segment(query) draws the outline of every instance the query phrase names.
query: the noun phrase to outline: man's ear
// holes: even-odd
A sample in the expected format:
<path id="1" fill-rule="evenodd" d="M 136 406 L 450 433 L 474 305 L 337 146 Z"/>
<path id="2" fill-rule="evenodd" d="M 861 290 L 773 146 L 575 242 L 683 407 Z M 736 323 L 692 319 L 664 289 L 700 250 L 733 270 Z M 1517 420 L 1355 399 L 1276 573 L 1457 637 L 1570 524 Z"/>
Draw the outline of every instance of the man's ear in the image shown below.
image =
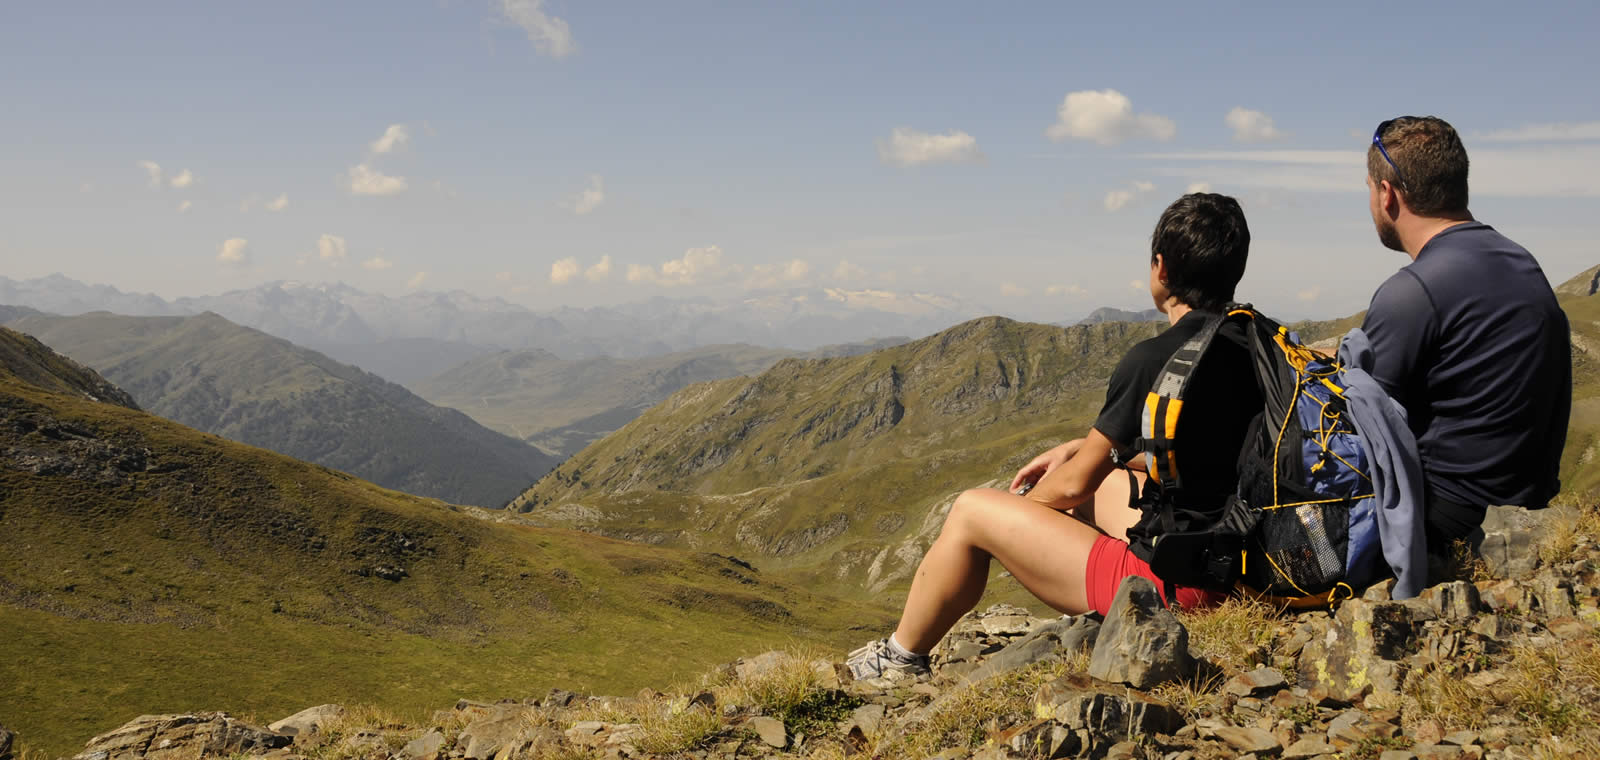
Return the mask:
<path id="1" fill-rule="evenodd" d="M 1397 219 L 1403 203 L 1400 196 L 1400 190 L 1387 180 L 1381 180 L 1379 186 L 1379 200 L 1380 206 L 1391 219 Z"/>

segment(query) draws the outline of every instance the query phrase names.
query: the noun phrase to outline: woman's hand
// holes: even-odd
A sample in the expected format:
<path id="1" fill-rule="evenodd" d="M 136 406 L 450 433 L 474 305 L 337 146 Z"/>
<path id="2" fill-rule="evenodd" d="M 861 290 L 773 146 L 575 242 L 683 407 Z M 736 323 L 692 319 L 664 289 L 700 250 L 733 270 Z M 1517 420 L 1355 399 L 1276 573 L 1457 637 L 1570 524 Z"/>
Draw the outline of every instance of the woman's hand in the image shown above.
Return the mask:
<path id="1" fill-rule="evenodd" d="M 1083 444 L 1083 439 L 1075 439 L 1053 448 L 1037 456 L 1017 472 L 1008 490 L 1014 492 L 1025 483 L 1035 484 L 1051 471 L 1072 458 Z"/>

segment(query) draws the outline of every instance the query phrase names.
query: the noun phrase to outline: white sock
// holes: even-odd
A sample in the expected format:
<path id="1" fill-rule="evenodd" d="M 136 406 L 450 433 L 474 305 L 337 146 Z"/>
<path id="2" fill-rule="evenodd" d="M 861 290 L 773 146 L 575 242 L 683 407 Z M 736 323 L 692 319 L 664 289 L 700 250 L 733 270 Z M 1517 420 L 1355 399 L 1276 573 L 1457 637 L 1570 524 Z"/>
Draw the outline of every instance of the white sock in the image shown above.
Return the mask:
<path id="1" fill-rule="evenodd" d="M 889 649 L 898 658 L 908 660 L 927 656 L 926 655 L 913 652 L 902 645 L 895 639 L 892 633 L 888 639 Z"/>

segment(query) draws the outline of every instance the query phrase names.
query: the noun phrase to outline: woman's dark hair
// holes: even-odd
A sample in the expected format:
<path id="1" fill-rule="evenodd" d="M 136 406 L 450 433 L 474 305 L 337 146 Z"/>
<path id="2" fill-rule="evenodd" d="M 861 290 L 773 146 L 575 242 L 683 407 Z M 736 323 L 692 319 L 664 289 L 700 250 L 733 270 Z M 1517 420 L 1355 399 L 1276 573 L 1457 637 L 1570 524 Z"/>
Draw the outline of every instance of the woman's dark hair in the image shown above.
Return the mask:
<path id="1" fill-rule="evenodd" d="M 1233 301 L 1236 287 L 1244 273 L 1249 250 L 1250 234 L 1241 207 L 1233 197 L 1212 193 L 1191 193 L 1178 198 L 1162 214 L 1152 235 L 1151 264 L 1159 252 L 1165 263 L 1167 278 L 1165 284 L 1173 296 L 1193 309 L 1216 311 Z"/>

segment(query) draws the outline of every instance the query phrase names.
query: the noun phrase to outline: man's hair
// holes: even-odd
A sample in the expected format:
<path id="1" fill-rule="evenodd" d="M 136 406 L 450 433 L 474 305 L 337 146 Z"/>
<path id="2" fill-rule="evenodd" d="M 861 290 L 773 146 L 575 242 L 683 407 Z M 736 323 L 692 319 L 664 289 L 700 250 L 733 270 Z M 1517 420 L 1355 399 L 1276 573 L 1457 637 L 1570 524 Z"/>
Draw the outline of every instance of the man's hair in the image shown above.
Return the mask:
<path id="1" fill-rule="evenodd" d="M 1245 270 L 1250 240 L 1250 235 L 1242 209 L 1234 198 L 1216 193 L 1191 193 L 1178 198 L 1162 214 L 1152 235 L 1152 265 L 1158 252 L 1165 262 L 1167 277 L 1165 285 L 1175 298 L 1194 309 L 1217 310 L 1233 301 L 1235 289 Z"/>
<path id="2" fill-rule="evenodd" d="M 1376 144 L 1369 145 L 1367 160 L 1368 173 L 1375 183 L 1385 180 L 1401 190 L 1407 206 L 1417 215 L 1427 217 L 1444 217 L 1467 213 L 1468 203 L 1468 156 L 1458 134 L 1450 124 L 1436 117 L 1402 116 L 1385 123 L 1377 134 L 1394 165 L 1384 159 Z"/>

